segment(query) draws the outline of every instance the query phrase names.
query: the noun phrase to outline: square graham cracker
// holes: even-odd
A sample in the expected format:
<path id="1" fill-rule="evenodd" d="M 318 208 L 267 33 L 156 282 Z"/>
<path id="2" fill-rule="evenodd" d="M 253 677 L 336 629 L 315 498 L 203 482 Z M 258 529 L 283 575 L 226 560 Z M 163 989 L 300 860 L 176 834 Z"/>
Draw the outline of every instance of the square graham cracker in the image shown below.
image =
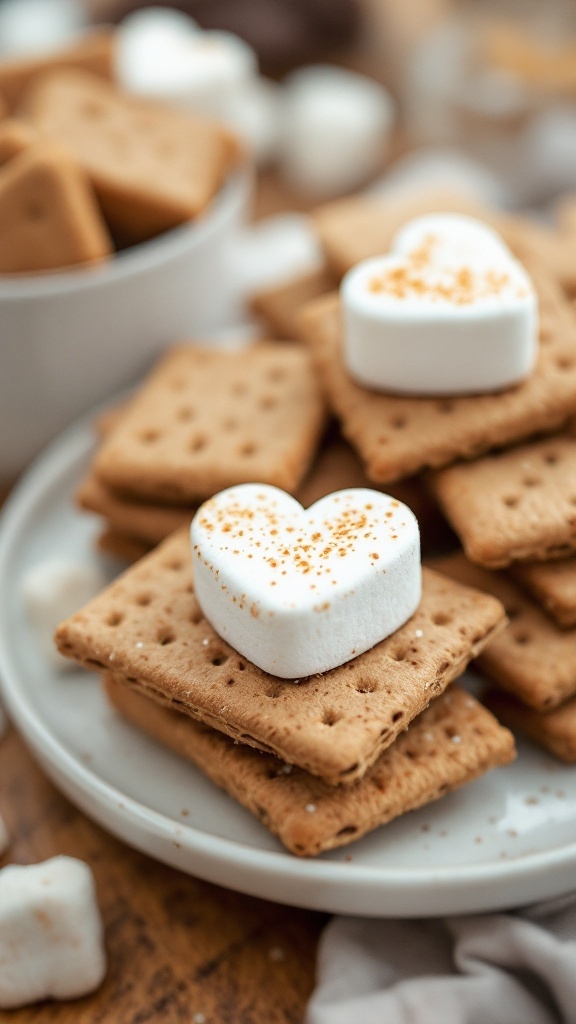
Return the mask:
<path id="1" fill-rule="evenodd" d="M 111 229 L 129 242 L 140 242 L 198 216 L 216 194 L 238 158 L 238 147 L 230 134 L 219 124 L 178 110 L 124 94 L 102 79 L 78 70 L 58 70 L 34 80 L 23 96 L 17 111 L 39 131 L 66 146 L 88 174 Z"/>
<path id="2" fill-rule="evenodd" d="M 540 712 L 549 711 L 576 694 L 576 630 L 562 630 L 505 574 L 483 569 L 469 562 L 462 552 L 430 560 L 429 564 L 439 571 L 469 586 L 478 588 L 498 598 L 504 604 L 510 623 L 479 656 L 475 666 L 498 686 L 511 693 L 525 704 Z"/>
<path id="3" fill-rule="evenodd" d="M 260 670 L 223 641 L 205 619 L 194 593 L 189 530 L 174 534 L 77 613 L 59 626 L 56 641 L 62 653 L 93 669 L 112 671 L 160 702 L 190 714 L 238 740 L 272 753 L 334 784 L 349 783 L 361 777 L 378 756 L 415 717 L 456 678 L 506 623 L 504 610 L 498 599 L 465 587 L 428 569 L 423 572 L 423 597 L 417 612 L 401 629 L 359 657 L 331 671 L 295 682 L 283 680 Z"/>
<path id="4" fill-rule="evenodd" d="M 576 438 L 568 436 L 556 436 L 489 455 L 473 462 L 454 465 L 433 473 L 430 478 L 431 487 L 444 513 L 460 540 L 468 558 L 472 561 L 488 568 L 504 568 L 513 562 L 564 558 L 576 550 Z"/>
<path id="5" fill-rule="evenodd" d="M 576 627 L 576 557 L 545 562 L 516 562 L 509 567 L 508 572 L 554 620 L 560 628 Z"/>
<path id="6" fill-rule="evenodd" d="M 509 694 L 493 689 L 483 694 L 482 701 L 500 721 L 514 732 L 521 733 L 563 761 L 570 763 L 576 763 L 576 699 L 569 700 L 556 709 L 547 713 L 542 713 L 526 706 Z"/>
<path id="7" fill-rule="evenodd" d="M 132 724 L 196 765 L 203 773 L 256 816 L 295 856 L 312 856 L 346 844 L 409 811 L 421 807 L 462 786 L 495 767 L 509 763 L 515 757 L 514 737 L 478 702 L 455 685 L 436 699 L 382 755 L 355 786 L 337 789 L 299 769 L 282 764 L 274 757 L 237 744 L 222 734 L 179 713 L 158 706 L 113 675 L 105 677 L 105 690 L 114 707 Z"/>
<path id="8" fill-rule="evenodd" d="M 240 351 L 229 352 L 198 348 L 191 344 L 171 349 L 146 379 L 112 431 L 105 437 L 92 465 L 96 476 L 108 487 L 144 500 L 185 505 L 196 503 L 231 485 L 256 481 L 275 485 L 292 492 L 305 474 L 313 458 L 326 421 L 325 406 L 308 351 L 301 345 L 260 342 Z"/>
<path id="9" fill-rule="evenodd" d="M 342 431 L 358 452 L 372 481 L 384 484 L 429 468 L 445 466 L 459 459 L 475 458 L 491 449 L 505 446 L 542 432 L 550 432 L 563 426 L 576 409 L 576 313 L 560 289 L 541 267 L 528 267 L 538 293 L 540 308 L 540 348 L 536 369 L 524 383 L 505 391 L 474 396 L 416 397 L 392 395 L 370 390 L 354 382 L 347 372 L 342 353 L 342 332 L 339 297 L 335 294 L 315 300 L 300 313 L 300 331 L 311 350 L 329 403 L 340 422 Z"/>

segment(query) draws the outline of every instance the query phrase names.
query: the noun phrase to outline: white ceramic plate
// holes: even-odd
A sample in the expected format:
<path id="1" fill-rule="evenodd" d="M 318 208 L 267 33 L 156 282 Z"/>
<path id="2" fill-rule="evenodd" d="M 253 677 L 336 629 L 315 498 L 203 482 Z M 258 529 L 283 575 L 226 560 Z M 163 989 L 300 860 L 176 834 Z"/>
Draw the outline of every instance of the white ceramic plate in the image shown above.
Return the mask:
<path id="1" fill-rule="evenodd" d="M 5 701 L 13 719 L 48 774 L 65 794 L 89 815 L 130 844 L 167 863 L 206 880 L 267 899 L 310 908 L 368 916 L 423 916 L 493 910 L 559 895 L 576 887 L 576 773 L 528 745 L 521 745 L 518 761 L 429 806 L 378 830 L 355 844 L 314 860 L 300 860 L 288 854 L 251 815 L 189 765 L 124 724 L 106 705 L 96 678 L 82 671 L 59 673 L 45 664 L 21 608 L 20 579 L 29 566 L 56 555 L 86 560 L 100 559 L 91 543 L 98 527 L 94 517 L 74 511 L 71 496 L 91 453 L 92 438 L 88 420 L 64 434 L 32 467 L 6 506 L 0 529 L 0 670 Z M 120 569 L 119 563 L 103 562 L 111 576 Z"/>

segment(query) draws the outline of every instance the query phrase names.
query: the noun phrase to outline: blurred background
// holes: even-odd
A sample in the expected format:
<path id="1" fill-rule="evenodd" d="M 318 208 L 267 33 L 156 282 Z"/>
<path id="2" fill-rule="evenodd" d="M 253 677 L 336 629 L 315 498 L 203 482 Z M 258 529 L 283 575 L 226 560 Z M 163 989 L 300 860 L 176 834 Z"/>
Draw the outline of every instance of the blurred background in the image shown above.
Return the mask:
<path id="1" fill-rule="evenodd" d="M 559 194 L 576 188 L 576 4 L 571 0 L 307 0 L 189 0 L 185 2 L 142 4 L 129 0 L 0 0 L 0 56 L 10 59 L 65 45 L 91 25 L 119 25 L 118 71 L 125 88 L 223 117 L 236 127 L 256 155 L 261 174 L 285 189 L 285 205 L 298 208 L 369 186 L 388 189 L 407 183 L 451 183 L 499 206 L 545 211 Z M 189 72 L 198 55 L 199 32 L 204 42 L 204 71 Z"/>

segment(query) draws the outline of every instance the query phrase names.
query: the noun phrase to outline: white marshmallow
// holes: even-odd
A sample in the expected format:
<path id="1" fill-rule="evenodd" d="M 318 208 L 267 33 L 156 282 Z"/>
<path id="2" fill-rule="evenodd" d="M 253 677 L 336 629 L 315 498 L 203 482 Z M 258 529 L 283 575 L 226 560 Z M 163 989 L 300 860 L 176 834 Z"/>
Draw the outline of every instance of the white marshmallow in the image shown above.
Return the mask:
<path id="1" fill-rule="evenodd" d="M 25 613 L 36 635 L 42 656 L 54 667 L 64 670 L 74 667 L 69 660 L 61 656 L 54 645 L 54 632 L 61 621 L 71 615 L 103 589 L 106 583 L 106 577 L 100 568 L 92 564 L 55 558 L 36 564 L 27 570 L 21 580 L 21 596 Z"/>
<path id="2" fill-rule="evenodd" d="M 0 5 L 0 56 L 11 57 L 43 54 L 67 45 L 88 27 L 89 21 L 85 5 L 77 0 L 4 0 Z"/>
<path id="3" fill-rule="evenodd" d="M 202 505 L 192 521 L 191 540 L 196 594 L 202 610 L 219 635 L 253 663 L 276 676 L 293 679 L 327 671 L 359 655 L 399 628 L 415 611 L 422 595 L 418 523 L 410 509 L 390 496 L 367 489 L 351 489 L 328 495 L 306 510 L 291 496 L 273 486 L 247 484 L 226 489 Z"/>
<path id="4" fill-rule="evenodd" d="M 286 80 L 281 144 L 280 149 L 282 174 L 292 187 L 317 199 L 327 198 L 350 191 L 363 184 L 376 173 L 384 159 L 390 130 L 394 119 L 394 104 L 388 91 L 377 82 L 342 68 L 318 65 L 304 68 L 292 73 Z"/>
<path id="5" fill-rule="evenodd" d="M 37 865 L 10 865 L 0 871 L 0 1008 L 11 1009 L 47 998 L 64 999 L 77 998 L 94 990 L 103 980 L 106 970 L 102 923 L 96 899 L 94 880 L 90 868 L 83 861 L 60 855 Z"/>
<path id="6" fill-rule="evenodd" d="M 245 294 L 282 283 L 300 274 L 319 268 L 323 261 L 321 248 L 307 215 L 297 213 L 288 213 L 266 218 L 247 228 L 236 240 L 231 255 L 232 263 L 231 272 L 241 292 Z"/>
<path id="7" fill-rule="evenodd" d="M 10 841 L 9 835 L 4 821 L 0 814 L 0 856 L 2 856 L 8 848 Z"/>
<path id="8" fill-rule="evenodd" d="M 474 219 L 450 213 L 417 218 L 403 229 L 395 239 L 390 254 L 366 260 L 350 270 L 341 283 L 344 326 L 344 355 L 349 374 L 363 386 L 389 392 L 432 395 L 488 392 L 511 386 L 526 378 L 534 368 L 537 352 L 537 299 L 529 277 L 494 231 Z"/>
<path id="9" fill-rule="evenodd" d="M 116 71 L 119 82 L 128 91 L 173 104 L 207 116 L 228 120 L 228 107 L 236 101 L 237 94 L 252 83 L 257 73 L 257 58 L 251 47 L 236 35 L 226 32 L 206 32 L 198 30 L 193 20 L 174 11 L 160 12 L 152 8 L 152 15 L 144 11 L 126 18 L 120 26 L 116 54 Z"/>

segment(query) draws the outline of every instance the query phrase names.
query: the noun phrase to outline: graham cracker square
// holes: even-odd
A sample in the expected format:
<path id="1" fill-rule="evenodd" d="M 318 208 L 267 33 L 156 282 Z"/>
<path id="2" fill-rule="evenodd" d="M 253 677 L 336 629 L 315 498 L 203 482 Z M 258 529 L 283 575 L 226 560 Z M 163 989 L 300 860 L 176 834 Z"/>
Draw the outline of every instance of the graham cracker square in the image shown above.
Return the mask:
<path id="1" fill-rule="evenodd" d="M 548 712 L 576 694 L 576 630 L 562 630 L 505 574 L 484 569 L 470 563 L 462 552 L 430 560 L 430 565 L 447 576 L 491 594 L 501 601 L 510 620 L 509 624 L 480 655 L 475 666 L 495 683 L 538 712 Z"/>
<path id="2" fill-rule="evenodd" d="M 519 561 L 564 558 L 576 550 L 576 439 L 569 436 L 556 436 L 489 455 L 470 463 L 451 466 L 432 474 L 430 481 L 434 493 L 470 560 L 488 568 L 502 568 Z"/>
<path id="3" fill-rule="evenodd" d="M 509 763 L 515 756 L 514 739 L 481 704 L 455 686 L 437 698 L 381 756 L 356 785 L 337 789 L 297 768 L 291 768 L 272 756 L 235 743 L 224 735 L 181 714 L 162 708 L 133 690 L 120 678 L 107 674 L 104 687 L 113 705 L 129 722 L 190 761 L 252 813 L 296 856 L 312 856 L 354 841 L 375 828 L 463 786 L 494 767 Z"/>
<path id="4" fill-rule="evenodd" d="M 240 351 L 228 352 L 188 345 L 172 348 L 151 373 L 102 444 L 93 462 L 94 473 L 108 487 L 141 500 L 171 504 L 193 505 L 228 486 L 257 480 L 292 492 L 308 470 L 325 425 L 325 406 L 309 354 L 301 345 L 262 342 Z"/>
<path id="5" fill-rule="evenodd" d="M 484 694 L 482 700 L 498 719 L 515 732 L 521 733 L 563 761 L 570 763 L 576 763 L 576 699 L 569 700 L 556 709 L 547 713 L 542 713 L 526 706 L 510 694 L 494 689 Z"/>
<path id="6" fill-rule="evenodd" d="M 93 669 L 112 671 L 163 704 L 182 710 L 240 741 L 272 753 L 334 784 L 349 783 L 360 777 L 416 715 L 456 677 L 506 623 L 503 607 L 497 599 L 464 586 L 425 568 L 423 575 L 423 596 L 418 610 L 402 628 L 364 654 L 331 671 L 295 682 L 280 679 L 260 670 L 223 641 L 206 620 L 195 597 L 189 531 L 174 534 L 110 585 L 105 591 L 59 627 L 55 641 L 62 653 Z"/>
<path id="7" fill-rule="evenodd" d="M 560 628 L 570 628 L 576 626 L 576 557 L 545 562 L 518 562 L 511 565 L 508 572 L 554 620 Z"/>

